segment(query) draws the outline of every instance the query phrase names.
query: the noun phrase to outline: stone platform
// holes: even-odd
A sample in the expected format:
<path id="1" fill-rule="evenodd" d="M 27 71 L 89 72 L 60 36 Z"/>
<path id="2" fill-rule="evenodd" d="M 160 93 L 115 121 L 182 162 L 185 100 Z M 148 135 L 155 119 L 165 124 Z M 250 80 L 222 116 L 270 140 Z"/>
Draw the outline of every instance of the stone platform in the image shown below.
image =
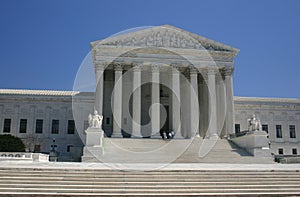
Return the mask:
<path id="1" fill-rule="evenodd" d="M 296 164 L 214 164 L 201 164 L 197 163 L 191 164 L 176 163 L 153 170 L 149 171 L 137 170 L 138 169 L 147 168 L 150 164 L 127 164 L 127 167 L 117 170 L 106 164 L 100 163 L 51 163 L 17 162 L 7 161 L 5 162 L 0 162 L 0 196 L 8 196 L 12 197 L 19 196 L 106 196 L 151 196 L 155 195 L 164 196 L 255 196 L 293 196 L 300 195 L 300 165 Z M 153 166 L 160 167 L 160 164 L 151 164 Z"/>
<path id="2" fill-rule="evenodd" d="M 173 163 L 242 163 L 249 164 L 253 163 L 257 164 L 262 163 L 273 163 L 272 158 L 260 158 L 254 157 L 243 149 L 237 146 L 233 143 L 225 139 L 212 140 L 196 137 L 192 139 L 176 139 L 169 141 L 164 141 L 161 139 L 140 139 L 112 138 L 103 138 L 103 154 L 97 154 L 97 157 L 92 162 L 114 163 L 148 163 L 150 164 L 155 163 L 162 163 L 166 164 Z"/>

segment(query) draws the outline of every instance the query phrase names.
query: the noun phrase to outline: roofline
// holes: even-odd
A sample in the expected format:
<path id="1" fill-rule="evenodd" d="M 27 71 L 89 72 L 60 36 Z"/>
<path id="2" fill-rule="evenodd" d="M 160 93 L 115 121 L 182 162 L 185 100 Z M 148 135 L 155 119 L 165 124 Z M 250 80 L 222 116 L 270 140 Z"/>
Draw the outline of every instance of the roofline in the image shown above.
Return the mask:
<path id="1" fill-rule="evenodd" d="M 0 95 L 34 95 L 55 96 L 74 96 L 80 93 L 79 91 L 71 91 L 53 90 L 43 90 L 25 89 L 0 89 Z"/>
<path id="2" fill-rule="evenodd" d="M 52 90 L 44 90 L 24 89 L 0 89 L 0 95 L 33 95 L 56 96 L 74 96 L 84 92 L 76 91 L 72 91 Z M 249 101 L 272 102 L 291 102 L 300 103 L 300 99 L 298 98 L 279 98 L 259 97 L 248 97 L 238 96 L 234 96 L 234 101 Z M 86 92 L 89 93 L 95 93 L 93 92 Z"/>
<path id="3" fill-rule="evenodd" d="M 238 96 L 234 96 L 234 101 L 245 101 L 262 102 L 285 102 L 296 103 L 300 103 L 300 99 L 298 98 L 282 98 L 266 97 L 246 97 Z"/>
<path id="4" fill-rule="evenodd" d="M 230 46 L 226 44 L 221 43 L 205 37 L 198 34 L 194 33 L 188 31 L 168 24 L 164 24 L 166 25 L 154 26 L 149 28 L 138 30 L 134 32 L 128 32 L 124 34 L 122 34 L 115 36 L 115 37 L 127 35 L 130 33 L 133 33 L 142 31 L 146 31 L 150 29 L 158 28 L 159 27 L 163 27 L 173 29 L 177 31 L 179 31 L 183 33 L 187 34 L 197 40 L 197 38 L 202 40 L 207 41 L 224 48 L 232 52 L 236 55 L 238 54 L 240 50 L 236 48 Z M 91 47 L 92 47 L 96 44 L 106 39 L 105 37 L 105 39 L 101 39 L 92 41 L 90 43 Z M 108 37 L 111 38 L 115 38 L 113 37 Z"/>

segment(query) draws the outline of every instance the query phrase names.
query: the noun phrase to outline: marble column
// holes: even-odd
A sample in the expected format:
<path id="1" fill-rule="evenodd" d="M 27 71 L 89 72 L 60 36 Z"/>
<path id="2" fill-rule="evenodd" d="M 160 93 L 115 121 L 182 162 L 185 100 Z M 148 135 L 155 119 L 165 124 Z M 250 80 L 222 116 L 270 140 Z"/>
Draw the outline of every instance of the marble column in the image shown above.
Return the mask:
<path id="1" fill-rule="evenodd" d="M 233 85 L 232 78 L 233 68 L 226 68 L 224 74 L 225 74 L 225 78 L 226 96 L 226 104 L 227 106 L 226 111 L 227 109 L 226 118 L 226 134 L 224 134 L 228 137 L 229 135 L 234 133 L 234 106 L 233 89 Z"/>
<path id="2" fill-rule="evenodd" d="M 152 72 L 151 79 L 152 84 L 151 89 L 151 103 L 152 107 L 151 110 L 151 124 L 152 132 L 150 133 L 154 134 L 159 133 L 160 129 L 160 104 L 159 106 L 160 100 L 160 95 L 159 74 L 159 66 L 155 65 L 152 65 L 151 68 Z"/>
<path id="3" fill-rule="evenodd" d="M 104 81 L 104 71 L 105 67 L 104 64 L 97 64 L 95 65 L 96 79 L 96 88 L 95 103 L 95 107 L 98 112 L 98 114 L 103 115 L 103 99 Z"/>
<path id="4" fill-rule="evenodd" d="M 176 134 L 175 134 L 176 136 L 174 137 L 182 137 L 181 134 L 181 119 L 180 100 L 180 75 L 179 68 L 175 66 L 173 66 L 172 69 L 172 78 L 171 76 L 172 84 L 172 123 L 173 129 Z"/>
<path id="5" fill-rule="evenodd" d="M 190 67 L 190 89 L 191 87 L 190 94 L 190 103 L 191 107 L 190 114 L 190 127 L 191 131 L 190 132 L 191 134 L 195 134 L 199 136 L 199 117 L 200 113 L 199 109 L 198 92 L 198 73 L 196 68 L 194 67 Z M 190 135 L 189 137 L 191 137 Z"/>
<path id="6" fill-rule="evenodd" d="M 114 68 L 115 72 L 115 77 L 114 82 L 115 80 L 114 86 L 113 105 L 113 137 L 122 137 L 121 131 L 122 115 L 122 73 L 123 69 L 121 64 L 117 64 Z"/>
<path id="7" fill-rule="evenodd" d="M 135 65 L 133 68 L 133 104 L 132 111 L 133 117 L 132 126 L 132 130 L 134 135 L 137 136 L 141 134 L 141 93 L 141 68 L 139 65 Z"/>
<path id="8" fill-rule="evenodd" d="M 190 114 L 190 110 L 191 112 L 190 105 L 190 78 L 189 71 L 186 69 L 183 70 L 181 74 L 182 74 L 180 78 L 180 91 L 181 113 L 181 133 L 184 138 L 188 138 L 190 137 L 189 132 L 190 134 L 190 119 L 191 121 Z"/>
<path id="9" fill-rule="evenodd" d="M 208 135 L 206 135 L 206 137 L 211 138 L 218 138 L 217 125 L 217 108 L 216 89 L 216 82 L 215 80 L 216 70 L 212 68 L 211 67 L 208 71 L 207 76 L 208 74 L 208 88 L 210 97 L 209 98 L 209 122 Z"/>

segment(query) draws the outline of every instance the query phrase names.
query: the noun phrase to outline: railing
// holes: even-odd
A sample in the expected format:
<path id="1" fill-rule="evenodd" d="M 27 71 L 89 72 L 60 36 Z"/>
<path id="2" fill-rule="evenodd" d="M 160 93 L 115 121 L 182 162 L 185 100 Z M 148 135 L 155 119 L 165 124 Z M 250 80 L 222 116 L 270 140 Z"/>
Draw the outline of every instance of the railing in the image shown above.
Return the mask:
<path id="1" fill-rule="evenodd" d="M 33 161 L 44 162 L 48 162 L 49 160 L 49 155 L 39 153 L 35 153 L 19 152 L 0 152 L 0 160 L 4 160 L 11 161 L 9 160 L 24 161 Z"/>

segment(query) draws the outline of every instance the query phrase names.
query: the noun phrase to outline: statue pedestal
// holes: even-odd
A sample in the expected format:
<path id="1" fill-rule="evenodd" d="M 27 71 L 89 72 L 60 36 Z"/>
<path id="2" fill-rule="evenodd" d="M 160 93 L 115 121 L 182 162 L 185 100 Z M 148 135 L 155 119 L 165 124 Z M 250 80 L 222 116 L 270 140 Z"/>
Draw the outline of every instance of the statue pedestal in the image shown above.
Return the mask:
<path id="1" fill-rule="evenodd" d="M 86 137 L 86 142 L 83 151 L 82 162 L 96 162 L 98 161 L 97 157 L 103 155 L 103 141 L 104 131 L 100 128 L 89 127 L 86 131 L 85 129 Z"/>
<path id="2" fill-rule="evenodd" d="M 254 130 L 256 131 L 250 131 L 246 133 L 248 134 L 238 137 L 237 137 L 230 139 L 233 142 L 240 147 L 245 149 L 245 150 L 251 154 L 256 157 L 271 157 L 271 152 L 269 146 L 269 139 L 267 138 L 268 134 L 264 131 Z"/>

